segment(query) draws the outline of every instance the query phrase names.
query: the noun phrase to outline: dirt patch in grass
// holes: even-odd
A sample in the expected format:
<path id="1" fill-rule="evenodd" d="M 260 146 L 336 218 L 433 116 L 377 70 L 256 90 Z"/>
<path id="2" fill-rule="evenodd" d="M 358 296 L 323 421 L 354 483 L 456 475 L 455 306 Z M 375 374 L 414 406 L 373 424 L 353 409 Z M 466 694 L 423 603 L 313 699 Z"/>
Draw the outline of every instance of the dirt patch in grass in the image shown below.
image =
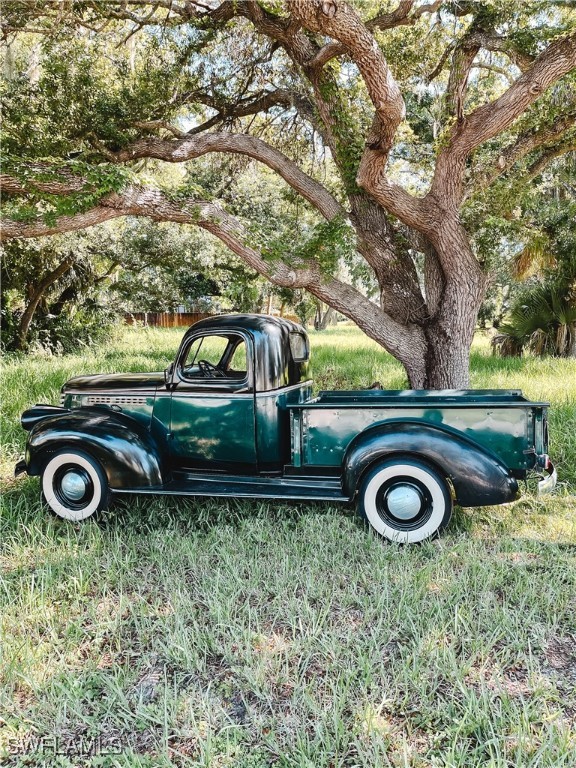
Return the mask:
<path id="1" fill-rule="evenodd" d="M 567 722 L 572 728 L 576 729 L 576 635 L 567 635 L 565 636 L 554 636 L 547 643 L 541 668 L 542 673 L 554 683 L 559 693 L 559 705 Z"/>
<path id="2" fill-rule="evenodd" d="M 576 684 L 576 635 L 561 637 L 554 637 L 549 641 L 545 650 L 546 666 L 545 664 L 544 671 L 548 668 L 575 682 Z"/>

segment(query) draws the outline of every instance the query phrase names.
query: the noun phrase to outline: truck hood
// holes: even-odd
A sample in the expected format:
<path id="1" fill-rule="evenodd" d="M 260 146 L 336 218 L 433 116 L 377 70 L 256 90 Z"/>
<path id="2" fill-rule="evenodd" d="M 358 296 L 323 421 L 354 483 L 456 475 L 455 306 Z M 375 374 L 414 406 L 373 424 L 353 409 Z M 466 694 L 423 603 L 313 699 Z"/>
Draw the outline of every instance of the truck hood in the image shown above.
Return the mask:
<path id="1" fill-rule="evenodd" d="M 63 392 L 95 392 L 95 391 L 124 393 L 128 391 L 137 391 L 138 393 L 155 391 L 159 385 L 164 385 L 164 372 L 159 372 L 147 373 L 104 374 L 74 377 L 66 382 L 63 388 Z"/>

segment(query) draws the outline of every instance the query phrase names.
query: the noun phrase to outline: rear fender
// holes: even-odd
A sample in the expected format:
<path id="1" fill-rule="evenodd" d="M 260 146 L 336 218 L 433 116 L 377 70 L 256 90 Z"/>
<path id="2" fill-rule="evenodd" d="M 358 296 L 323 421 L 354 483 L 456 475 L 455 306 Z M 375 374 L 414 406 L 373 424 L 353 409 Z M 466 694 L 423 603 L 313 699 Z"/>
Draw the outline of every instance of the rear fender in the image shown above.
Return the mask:
<path id="1" fill-rule="evenodd" d="M 391 422 L 369 428 L 357 435 L 347 448 L 343 462 L 343 490 L 350 498 L 355 494 L 360 478 L 366 469 L 375 462 L 389 457 L 393 454 L 411 455 L 425 460 L 437 468 L 451 481 L 455 491 L 457 503 L 464 507 L 489 505 L 509 502 L 517 498 L 519 485 L 499 458 L 462 434 L 422 422 L 404 422 Z"/>
<path id="2" fill-rule="evenodd" d="M 30 430 L 26 451 L 27 472 L 30 476 L 40 474 L 50 457 L 64 448 L 77 449 L 88 453 L 98 460 L 105 472 L 111 489 L 131 489 L 160 487 L 163 483 L 162 461 L 159 447 L 151 435 L 140 423 L 128 416 L 102 408 L 79 408 L 59 414 L 50 415 L 34 424 Z"/>

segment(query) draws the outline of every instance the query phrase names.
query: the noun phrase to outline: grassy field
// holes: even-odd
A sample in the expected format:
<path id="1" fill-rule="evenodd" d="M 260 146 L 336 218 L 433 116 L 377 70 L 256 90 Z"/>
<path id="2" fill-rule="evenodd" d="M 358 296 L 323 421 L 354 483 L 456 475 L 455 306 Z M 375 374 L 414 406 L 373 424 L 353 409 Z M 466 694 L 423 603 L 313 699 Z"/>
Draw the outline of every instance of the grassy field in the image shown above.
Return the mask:
<path id="1" fill-rule="evenodd" d="M 398 766 L 576 768 L 576 362 L 492 359 L 486 339 L 478 339 L 472 359 L 473 386 L 522 388 L 530 398 L 551 400 L 551 450 L 561 481 L 554 495 L 544 500 L 530 494 L 506 507 L 458 510 L 442 539 L 416 547 L 386 545 L 370 534 L 349 508 L 325 505 L 136 498 L 114 508 L 101 520 L 75 525 L 54 518 L 41 508 L 38 479 L 9 478 L 25 437 L 17 422 L 21 410 L 35 402 L 58 402 L 60 384 L 80 372 L 163 369 L 175 352 L 180 332 L 127 329 L 101 349 L 60 358 L 8 358 L 3 366 L 2 473 L 4 484 L 0 522 L 0 765 L 49 767 L 53 766 L 257 768 L 338 768 Z M 379 381 L 387 388 L 404 387 L 402 368 L 353 328 L 345 327 L 312 336 L 314 372 L 319 388 L 351 388 Z"/>

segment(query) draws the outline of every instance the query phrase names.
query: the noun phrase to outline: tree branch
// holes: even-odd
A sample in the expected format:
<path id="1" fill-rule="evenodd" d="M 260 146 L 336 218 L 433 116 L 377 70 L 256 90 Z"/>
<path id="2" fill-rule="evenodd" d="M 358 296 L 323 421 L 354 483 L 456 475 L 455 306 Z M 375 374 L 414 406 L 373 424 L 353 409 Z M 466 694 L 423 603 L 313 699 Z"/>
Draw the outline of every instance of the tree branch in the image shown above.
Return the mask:
<path id="1" fill-rule="evenodd" d="M 415 0 L 401 0 L 396 9 L 389 13 L 381 14 L 365 22 L 366 28 L 370 30 L 386 30 L 401 26 L 414 25 L 424 13 L 434 13 L 440 6 L 443 0 L 437 0 L 430 4 L 420 6 L 410 15 Z M 335 57 L 345 54 L 348 50 L 342 42 L 330 42 L 323 46 L 309 63 L 310 67 L 319 69 Z"/>
<path id="2" fill-rule="evenodd" d="M 291 7 L 293 13 L 309 30 L 329 35 L 342 43 L 353 60 L 358 66 L 377 114 L 379 123 L 377 146 L 371 147 L 387 155 L 391 147 L 398 126 L 405 115 L 405 108 L 401 93 L 384 56 L 373 36 L 355 12 L 346 4 L 338 5 L 332 2 L 323 3 L 319 0 L 292 0 Z M 324 9 L 325 5 L 334 10 L 327 16 Z"/>
<path id="3" fill-rule="evenodd" d="M 466 158 L 479 145 L 505 130 L 553 83 L 576 67 L 576 32 L 550 44 L 546 50 L 535 60 L 531 68 L 516 80 L 499 98 L 478 108 L 453 125 L 448 141 L 438 156 L 434 176 L 429 194 L 436 202 L 445 201 L 456 210 L 463 197 L 462 180 Z"/>
<path id="4" fill-rule="evenodd" d="M 467 36 L 457 45 L 454 51 L 446 94 L 446 113 L 448 117 L 455 117 L 458 122 L 462 121 L 464 112 L 464 106 L 469 76 L 472 65 L 477 54 L 480 49 L 479 45 L 474 43 Z"/>
<path id="5" fill-rule="evenodd" d="M 470 44 L 488 51 L 501 53 L 507 56 L 522 72 L 526 72 L 533 64 L 536 58 L 528 54 L 516 45 L 514 41 L 495 32 L 478 29 L 468 36 Z"/>
<path id="6" fill-rule="evenodd" d="M 28 176 L 26 186 L 22 180 L 7 173 L 0 174 L 0 191 L 5 194 L 21 195 L 33 192 L 37 192 L 56 195 L 65 195 L 81 191 L 86 188 L 86 181 L 63 168 L 59 168 L 57 172 L 60 179 L 52 179 L 46 180 L 38 179 Z M 54 173 L 53 167 L 48 163 L 44 163 L 31 161 L 26 167 L 30 172 L 42 174 Z"/>
<path id="7" fill-rule="evenodd" d="M 519 136 L 514 143 L 502 150 L 499 154 L 493 166 L 482 173 L 477 173 L 469 189 L 484 189 L 494 182 L 497 178 L 510 170 L 515 164 L 537 148 L 559 141 L 569 130 L 576 127 L 576 109 L 558 116 L 552 124 L 539 129 L 530 131 Z M 551 147 L 549 151 L 554 151 L 556 147 Z"/>
<path id="8" fill-rule="evenodd" d="M 23 349 L 26 345 L 26 338 L 35 312 L 44 295 L 51 286 L 70 269 L 76 258 L 72 255 L 68 255 L 56 268 L 51 271 L 36 285 L 20 320 L 17 337 L 17 349 Z"/>
<path id="9" fill-rule="evenodd" d="M 331 36 L 342 44 L 359 69 L 375 109 L 375 115 L 357 175 L 357 185 L 366 189 L 375 200 L 410 226 L 423 226 L 419 214 L 419 200 L 397 185 L 389 182 L 386 178 L 384 172 L 388 157 L 398 126 L 405 115 L 405 106 L 401 93 L 382 52 L 370 31 L 350 6 L 317 0 L 292 0 L 290 7 L 294 16 L 308 29 Z"/>
<path id="10" fill-rule="evenodd" d="M 574 151 L 576 151 L 576 136 L 572 137 L 543 152 L 538 159 L 533 162 L 529 167 L 526 175 L 529 180 L 537 176 L 556 158 Z"/>
<path id="11" fill-rule="evenodd" d="M 210 97 L 206 94 L 196 96 L 194 100 L 205 105 L 217 110 L 217 114 L 201 125 L 188 131 L 186 135 L 194 135 L 210 128 L 220 123 L 228 122 L 243 117 L 269 111 L 273 106 L 283 106 L 287 108 L 293 108 L 317 129 L 317 121 L 313 107 L 306 97 L 291 90 L 279 88 L 273 91 L 267 91 L 237 102 L 224 104 Z"/>
<path id="12" fill-rule="evenodd" d="M 74 216 L 61 217 L 51 225 L 41 221 L 31 222 L 17 222 L 4 219 L 1 224 L 0 241 L 15 237 L 35 237 L 82 229 L 110 219 L 126 216 L 144 216 L 156 221 L 171 221 L 199 226 L 217 237 L 249 266 L 278 286 L 305 289 L 361 325 L 368 335 L 384 345 L 391 354 L 400 355 L 407 347 L 417 349 L 423 356 L 425 349 L 425 340 L 421 329 L 414 325 L 406 326 L 395 321 L 353 287 L 323 274 L 318 264 L 314 262 L 289 263 L 289 254 L 281 261 L 268 261 L 257 251 L 245 242 L 245 232 L 240 222 L 218 206 L 210 202 L 193 199 L 176 203 L 157 190 L 146 190 L 133 187 L 120 194 L 112 194 L 102 200 L 97 208 Z"/>
<path id="13" fill-rule="evenodd" d="M 462 121 L 464 114 L 464 108 L 469 75 L 478 52 L 484 48 L 490 51 L 497 42 L 502 46 L 508 45 L 510 48 L 510 43 L 493 32 L 484 28 L 481 14 L 474 17 L 464 36 L 455 46 L 446 94 L 446 112 L 449 117 L 455 117 L 458 122 Z M 523 61 L 528 66 L 533 62 L 529 56 Z M 510 83 L 510 78 L 506 71 L 500 68 L 498 72 L 506 74 Z M 479 64 L 475 66 L 492 66 Z"/>
<path id="14" fill-rule="evenodd" d="M 120 214 L 114 209 L 102 204 L 83 213 L 59 217 L 56 221 L 49 224 L 43 219 L 25 222 L 11 219 L 4 217 L 0 223 L 0 242 L 14 238 L 32 238 L 80 230 L 111 220 L 125 214 Z"/>
<path id="15" fill-rule="evenodd" d="M 185 138 L 190 132 L 182 131 L 175 126 L 163 120 L 151 120 L 147 121 L 138 121 L 134 123 L 134 127 L 147 131 L 154 131 L 163 130 L 171 134 L 177 138 Z"/>
<path id="16" fill-rule="evenodd" d="M 319 210 L 325 218 L 331 219 L 338 215 L 346 215 L 341 205 L 325 187 L 299 168 L 297 164 L 279 151 L 260 139 L 243 134 L 234 134 L 222 132 L 202 134 L 177 140 L 155 139 L 143 139 L 135 142 L 115 155 L 117 162 L 125 162 L 141 158 L 153 158 L 171 162 L 184 162 L 211 152 L 219 152 L 245 155 L 263 163 L 275 171 L 293 188 Z"/>
<path id="17" fill-rule="evenodd" d="M 472 69 L 482 69 L 493 72 L 502 76 L 506 79 L 509 85 L 513 85 L 514 79 L 506 69 L 507 68 L 502 67 L 492 64 L 484 62 L 476 62 L 472 64 Z"/>
<path id="18" fill-rule="evenodd" d="M 447 151 L 467 155 L 476 147 L 505 129 L 552 84 L 576 67 L 576 32 L 568 36 L 553 42 L 534 62 L 531 68 L 520 77 L 496 100 L 480 107 L 467 116 L 463 126 L 454 128 Z"/>

